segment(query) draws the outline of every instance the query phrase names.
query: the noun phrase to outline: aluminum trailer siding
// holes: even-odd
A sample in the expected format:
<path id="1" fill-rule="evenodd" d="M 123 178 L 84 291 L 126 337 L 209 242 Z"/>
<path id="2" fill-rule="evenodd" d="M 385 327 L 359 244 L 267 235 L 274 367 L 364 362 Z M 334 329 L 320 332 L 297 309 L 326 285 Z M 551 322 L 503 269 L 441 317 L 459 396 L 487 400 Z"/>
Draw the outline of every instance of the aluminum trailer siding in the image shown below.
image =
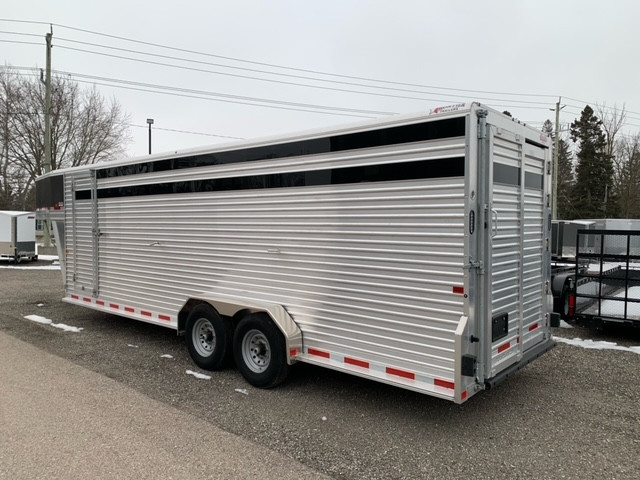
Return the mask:
<path id="1" fill-rule="evenodd" d="M 299 361 L 320 365 L 444 398 L 460 403 L 514 371 L 553 346 L 549 325 L 550 149 L 547 137 L 477 103 L 425 114 L 392 117 L 354 126 L 63 170 L 41 177 L 38 182 L 39 211 L 51 216 L 56 234 L 66 239 L 60 252 L 64 265 L 65 301 L 184 331 L 190 353 L 199 366 L 219 368 L 231 350 L 246 380 L 257 386 L 271 386 L 283 379 L 288 365 Z"/>

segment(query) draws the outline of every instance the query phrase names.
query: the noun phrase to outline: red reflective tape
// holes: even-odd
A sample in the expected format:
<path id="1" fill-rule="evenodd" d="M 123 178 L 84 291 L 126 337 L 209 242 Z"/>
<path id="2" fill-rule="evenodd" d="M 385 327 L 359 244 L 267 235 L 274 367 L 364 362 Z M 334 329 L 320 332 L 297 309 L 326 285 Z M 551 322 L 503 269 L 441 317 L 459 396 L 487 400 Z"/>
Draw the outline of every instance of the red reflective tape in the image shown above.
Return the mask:
<path id="1" fill-rule="evenodd" d="M 370 368 L 370 366 L 369 362 L 361 361 L 363 360 L 358 360 L 353 358 L 345 357 L 344 359 L 344 363 L 357 366 L 364 368 Z"/>
<path id="2" fill-rule="evenodd" d="M 396 369 L 395 368 L 387 367 L 386 369 L 386 373 L 388 374 L 397 376 L 409 379 L 415 380 L 415 373 L 405 371 Z"/>
<path id="3" fill-rule="evenodd" d="M 141 311 L 140 313 L 144 316 L 152 317 L 152 313 L 147 311 Z"/>
<path id="4" fill-rule="evenodd" d="M 456 294 L 464 294 L 464 287 L 458 286 L 454 286 L 453 289 L 453 293 Z"/>
<path id="5" fill-rule="evenodd" d="M 461 398 L 463 401 L 467 399 L 468 395 L 467 391 L 463 391 L 461 397 Z"/>
<path id="6" fill-rule="evenodd" d="M 105 302 L 101 300 L 96 300 L 96 304 L 100 306 L 104 306 L 105 304 Z"/>
<path id="7" fill-rule="evenodd" d="M 539 328 L 539 326 L 537 323 L 529 327 L 529 331 L 533 331 Z"/>
<path id="8" fill-rule="evenodd" d="M 126 307 L 123 309 L 127 312 L 134 313 L 135 311 L 135 309 L 130 307 Z"/>
<path id="9" fill-rule="evenodd" d="M 119 305 L 111 303 L 109 304 L 110 308 L 114 309 L 118 309 L 120 308 Z"/>
<path id="10" fill-rule="evenodd" d="M 159 319 L 167 321 L 171 321 L 171 320 L 170 316 L 161 314 L 158 317 Z"/>
<path id="11" fill-rule="evenodd" d="M 434 384 L 437 386 L 450 389 L 454 389 L 456 385 L 452 382 L 447 381 L 439 379 L 434 379 Z"/>
<path id="12" fill-rule="evenodd" d="M 501 353 L 505 351 L 510 348 L 511 345 L 510 342 L 506 342 L 508 343 L 502 345 L 499 347 L 498 348 L 498 353 Z"/>
<path id="13" fill-rule="evenodd" d="M 77 300 L 79 299 L 79 296 L 77 295 L 71 295 L 71 298 Z"/>
<path id="14" fill-rule="evenodd" d="M 297 356 L 298 352 L 297 349 L 291 349 L 290 352 L 290 356 L 293 357 Z"/>
<path id="15" fill-rule="evenodd" d="M 86 302 L 90 303 L 92 302 L 91 298 L 85 297 L 84 296 L 83 301 Z"/>
<path id="16" fill-rule="evenodd" d="M 310 348 L 309 347 L 308 352 L 309 354 L 322 357 L 325 358 L 330 358 L 330 353 L 314 349 Z"/>

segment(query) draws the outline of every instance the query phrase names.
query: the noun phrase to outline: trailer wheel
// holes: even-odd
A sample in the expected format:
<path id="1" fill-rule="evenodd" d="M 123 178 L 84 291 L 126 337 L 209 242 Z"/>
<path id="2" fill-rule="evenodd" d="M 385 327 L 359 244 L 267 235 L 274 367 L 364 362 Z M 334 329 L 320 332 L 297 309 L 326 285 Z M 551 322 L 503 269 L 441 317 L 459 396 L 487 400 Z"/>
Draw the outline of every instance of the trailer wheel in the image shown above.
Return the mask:
<path id="1" fill-rule="evenodd" d="M 260 313 L 246 315 L 237 326 L 234 336 L 234 355 L 237 367 L 249 384 L 259 388 L 270 388 L 282 383 L 288 374 L 289 368 L 286 357 L 286 345 L 284 337 L 277 327 L 266 314 Z"/>
<path id="2" fill-rule="evenodd" d="M 230 358 L 232 337 L 229 323 L 223 320 L 211 306 L 204 304 L 199 304 L 191 311 L 186 322 L 186 333 L 185 337 L 188 350 L 191 357 L 195 364 L 206 370 L 218 370 L 226 366 Z"/>

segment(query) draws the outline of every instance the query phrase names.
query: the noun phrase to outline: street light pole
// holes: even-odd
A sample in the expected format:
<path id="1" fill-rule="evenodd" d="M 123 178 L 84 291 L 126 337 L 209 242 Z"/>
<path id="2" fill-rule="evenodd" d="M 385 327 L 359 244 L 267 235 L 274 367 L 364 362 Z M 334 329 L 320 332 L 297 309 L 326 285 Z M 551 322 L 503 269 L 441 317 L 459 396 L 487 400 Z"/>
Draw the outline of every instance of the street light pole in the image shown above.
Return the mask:
<path id="1" fill-rule="evenodd" d="M 151 126 L 154 122 L 154 119 L 149 118 L 147 119 L 148 129 L 148 144 L 149 156 L 152 152 L 152 149 L 151 144 L 152 146 L 151 135 Z"/>

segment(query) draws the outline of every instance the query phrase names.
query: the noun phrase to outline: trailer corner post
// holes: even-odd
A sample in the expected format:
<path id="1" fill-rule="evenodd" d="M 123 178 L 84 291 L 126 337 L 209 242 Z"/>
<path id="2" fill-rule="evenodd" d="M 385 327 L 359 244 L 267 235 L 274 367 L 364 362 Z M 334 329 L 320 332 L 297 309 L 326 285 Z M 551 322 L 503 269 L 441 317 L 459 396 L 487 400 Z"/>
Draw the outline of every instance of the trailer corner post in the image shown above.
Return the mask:
<path id="1" fill-rule="evenodd" d="M 491 337 L 491 326 L 489 320 L 491 316 L 491 305 L 485 301 L 486 293 L 491 290 L 486 284 L 490 279 L 490 262 L 483 261 L 491 258 L 491 243 L 490 234 L 488 230 L 491 220 L 487 218 L 490 214 L 491 206 L 489 201 L 491 176 L 489 139 L 487 121 L 488 111 L 484 109 L 479 109 L 475 112 L 478 119 L 477 135 L 478 175 L 477 195 L 480 220 L 478 231 L 478 237 L 476 258 L 480 259 L 484 267 L 477 269 L 478 281 L 478 289 L 476 310 L 478 314 L 479 324 L 476 320 L 479 342 L 476 378 L 479 383 L 483 384 L 490 368 L 490 346 L 487 342 Z"/>

